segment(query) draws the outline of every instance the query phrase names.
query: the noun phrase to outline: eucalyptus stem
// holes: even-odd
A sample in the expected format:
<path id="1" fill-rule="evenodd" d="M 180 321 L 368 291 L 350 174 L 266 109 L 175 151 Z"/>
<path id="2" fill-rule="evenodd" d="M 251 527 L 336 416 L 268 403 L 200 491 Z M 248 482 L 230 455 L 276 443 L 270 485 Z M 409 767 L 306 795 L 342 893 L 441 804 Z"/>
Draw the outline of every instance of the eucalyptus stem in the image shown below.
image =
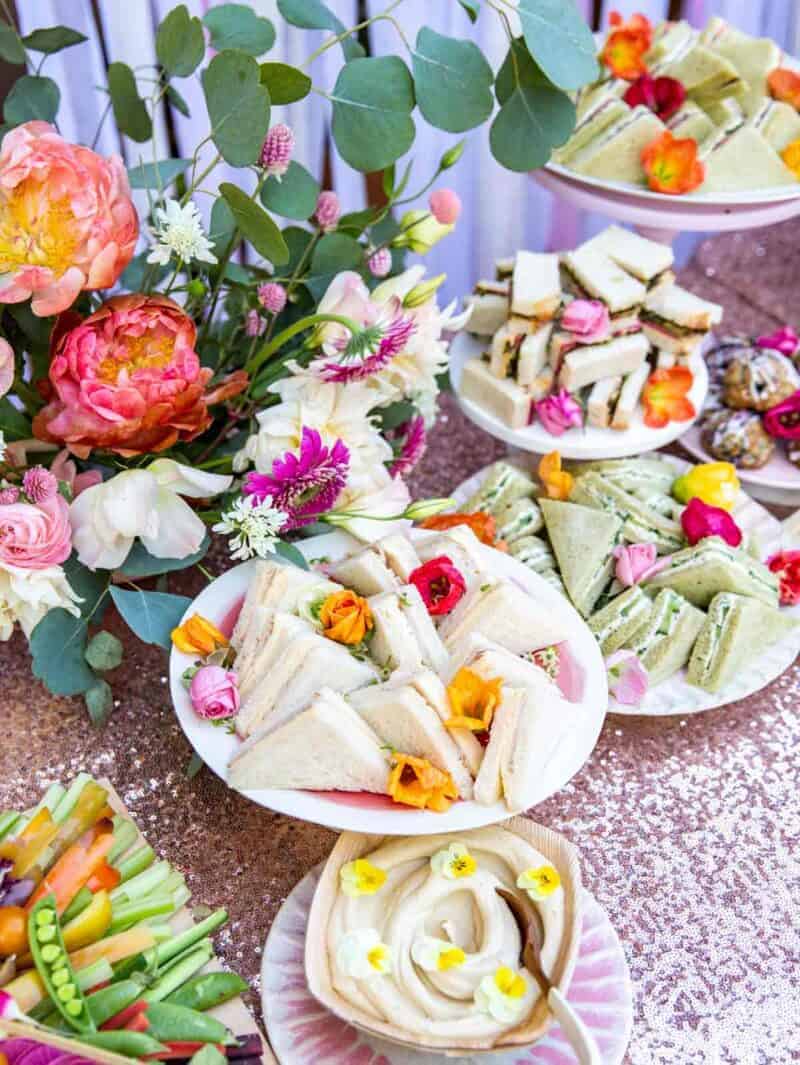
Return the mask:
<path id="1" fill-rule="evenodd" d="M 376 15 L 370 17 L 352 27 L 341 32 L 329 38 L 312 53 L 302 66 L 307 69 L 313 61 L 330 48 L 380 19 L 388 17 L 390 12 L 396 8 L 404 0 L 393 0 L 385 10 Z"/>
<path id="2" fill-rule="evenodd" d="M 247 364 L 245 368 L 252 379 L 260 367 L 277 351 L 293 337 L 319 323 L 329 322 L 341 324 L 354 336 L 362 329 L 357 323 L 350 318 L 335 314 L 317 313 L 302 318 L 282 331 L 263 346 Z"/>
<path id="3" fill-rule="evenodd" d="M 219 163 L 222 158 L 221 153 L 217 152 L 209 165 L 195 178 L 193 177 L 191 182 L 180 201 L 181 205 L 185 205 L 192 194 L 202 182 L 213 170 Z"/>

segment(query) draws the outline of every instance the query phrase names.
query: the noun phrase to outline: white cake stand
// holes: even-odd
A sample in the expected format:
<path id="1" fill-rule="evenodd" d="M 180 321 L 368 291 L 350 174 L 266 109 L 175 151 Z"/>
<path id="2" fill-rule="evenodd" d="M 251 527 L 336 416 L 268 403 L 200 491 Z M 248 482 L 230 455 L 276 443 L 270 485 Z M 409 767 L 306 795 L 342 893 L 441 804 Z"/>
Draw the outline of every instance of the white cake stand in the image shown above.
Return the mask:
<path id="1" fill-rule="evenodd" d="M 800 215 L 800 184 L 759 190 L 711 194 L 697 193 L 679 196 L 668 196 L 643 188 L 581 176 L 557 164 L 551 163 L 531 175 L 541 186 L 579 208 L 603 214 L 616 220 L 632 224 L 641 234 L 662 243 L 671 244 L 679 232 L 707 232 L 736 231 L 772 225 Z"/>

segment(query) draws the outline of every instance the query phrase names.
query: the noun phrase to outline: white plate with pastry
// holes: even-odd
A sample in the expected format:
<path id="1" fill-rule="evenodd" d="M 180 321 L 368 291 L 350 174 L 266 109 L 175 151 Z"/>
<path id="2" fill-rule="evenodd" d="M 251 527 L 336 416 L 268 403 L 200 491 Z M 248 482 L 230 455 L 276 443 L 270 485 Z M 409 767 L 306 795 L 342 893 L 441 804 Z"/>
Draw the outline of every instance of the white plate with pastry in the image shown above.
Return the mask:
<path id="1" fill-rule="evenodd" d="M 470 530 L 398 533 L 367 547 L 341 531 L 297 543 L 312 568 L 307 571 L 281 560 L 243 563 L 217 578 L 193 601 L 184 618 L 199 614 L 231 637 L 241 701 L 239 713 L 223 728 L 196 715 L 182 674 L 198 660 L 173 648 L 170 663 L 171 694 L 181 726 L 198 755 L 228 784 L 267 808 L 334 828 L 388 834 L 424 834 L 484 826 L 536 805 L 563 787 L 587 760 L 597 740 L 607 705 L 606 675 L 599 649 L 584 621 L 556 589 L 515 560 L 480 543 Z M 448 613 L 431 617 L 419 592 L 415 569 L 446 554 L 461 576 L 460 599 Z M 369 620 L 369 631 L 357 646 L 344 645 L 335 610 L 346 590 Z M 413 806 L 428 790 L 444 812 Z"/>

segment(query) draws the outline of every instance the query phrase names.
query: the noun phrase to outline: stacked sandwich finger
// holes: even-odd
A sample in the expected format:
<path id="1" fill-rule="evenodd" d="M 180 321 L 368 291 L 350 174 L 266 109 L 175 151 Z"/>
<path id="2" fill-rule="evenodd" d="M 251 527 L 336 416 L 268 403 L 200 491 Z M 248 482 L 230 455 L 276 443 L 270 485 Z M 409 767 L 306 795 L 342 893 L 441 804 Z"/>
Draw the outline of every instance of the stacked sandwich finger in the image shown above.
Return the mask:
<path id="1" fill-rule="evenodd" d="M 420 807 L 444 811 L 456 797 L 491 805 L 503 800 L 511 812 L 529 807 L 543 767 L 555 748 L 580 724 L 578 708 L 563 695 L 555 680 L 559 645 L 567 639 L 566 623 L 511 581 L 486 573 L 487 550 L 468 527 L 460 526 L 411 541 L 404 533 L 389 536 L 318 572 L 270 561 L 259 561 L 231 639 L 242 704 L 234 723 L 242 742 L 229 765 L 229 782 L 238 789 L 283 788 L 372 792 Z M 430 610 L 414 581 L 417 572 L 444 560 L 460 594 L 449 611 Z M 362 638 L 340 642 L 344 629 L 326 625 L 336 605 L 363 620 Z M 537 664 L 537 652 L 547 649 L 547 669 Z"/>
<path id="2" fill-rule="evenodd" d="M 718 536 L 706 537 L 689 546 L 680 519 L 684 507 L 671 495 L 677 472 L 667 459 L 651 458 L 589 462 L 578 467 L 569 500 L 548 499 L 527 475 L 507 462 L 496 463 L 463 508 L 466 513 L 485 511 L 495 516 L 498 537 L 505 539 L 509 553 L 561 589 L 587 621 L 605 656 L 621 649 L 633 651 L 647 671 L 651 687 L 658 684 L 686 666 L 688 683 L 713 693 L 725 687 L 740 670 L 793 629 L 795 622 L 779 608 L 779 584 L 774 574 L 743 547 L 732 547 Z M 660 561 L 636 583 L 626 587 L 616 576 L 618 548 L 639 543 L 655 544 Z M 519 517 L 524 513 L 527 518 L 522 528 Z"/>
<path id="3" fill-rule="evenodd" d="M 723 308 L 693 295 L 674 282 L 672 249 L 614 224 L 573 251 L 557 255 L 519 251 L 514 259 L 497 261 L 497 281 L 480 281 L 469 300 L 472 310 L 468 328 L 478 336 L 490 338 L 486 353 L 465 363 L 460 384 L 460 393 L 514 429 L 522 429 L 537 419 L 537 404 L 551 395 L 567 393 L 584 409 L 589 426 L 623 431 L 630 428 L 652 370 L 687 364 L 709 330 L 721 321 Z M 604 323 L 600 331 L 586 332 L 574 321 L 578 307 L 599 312 Z"/>

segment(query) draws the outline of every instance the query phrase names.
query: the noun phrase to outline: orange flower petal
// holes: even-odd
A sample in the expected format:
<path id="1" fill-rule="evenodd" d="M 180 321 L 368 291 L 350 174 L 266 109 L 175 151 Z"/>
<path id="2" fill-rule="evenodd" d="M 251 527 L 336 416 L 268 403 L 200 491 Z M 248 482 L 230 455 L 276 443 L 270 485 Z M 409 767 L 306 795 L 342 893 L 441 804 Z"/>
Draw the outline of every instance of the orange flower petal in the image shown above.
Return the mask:
<path id="1" fill-rule="evenodd" d="M 781 157 L 789 169 L 793 171 L 798 178 L 800 178 L 800 139 L 791 142 L 781 153 Z"/>
<path id="2" fill-rule="evenodd" d="M 373 628 L 373 620 L 370 606 L 366 599 L 359 596 L 351 590 L 347 589 L 327 596 L 319 611 L 319 620 L 323 628 L 323 635 L 332 640 L 350 646 L 359 645 L 364 639 L 367 632 Z"/>
<path id="3" fill-rule="evenodd" d="M 696 412 L 694 406 L 687 397 L 693 382 L 693 374 L 687 367 L 677 366 L 672 368 L 656 370 L 649 376 L 642 393 L 642 402 L 644 409 L 644 423 L 652 428 L 663 428 L 671 421 L 685 421 L 693 419 Z"/>
<path id="4" fill-rule="evenodd" d="M 561 500 L 568 500 L 575 482 L 572 475 L 561 469 L 561 457 L 559 451 L 553 451 L 544 456 L 541 460 L 538 467 L 538 474 L 549 498 Z"/>
<path id="5" fill-rule="evenodd" d="M 608 36 L 600 56 L 601 61 L 609 68 L 616 77 L 631 81 L 635 80 L 648 70 L 643 58 L 649 47 L 649 39 L 639 31 L 624 28 L 616 30 Z"/>
<path id="6" fill-rule="evenodd" d="M 772 96 L 779 101 L 788 103 L 796 109 L 800 111 L 800 73 L 784 68 L 778 68 L 770 73 L 767 79 L 767 85 Z"/>
<path id="7" fill-rule="evenodd" d="M 693 138 L 675 138 L 671 132 L 667 130 L 643 149 L 641 155 L 641 162 L 647 176 L 649 186 L 652 190 L 669 194 L 680 194 L 691 191 L 699 186 L 705 180 L 705 165 L 697 158 L 698 144 Z"/>
<path id="8" fill-rule="evenodd" d="M 445 812 L 458 797 L 458 792 L 450 774 L 437 768 L 425 759 L 405 754 L 397 753 L 393 757 L 393 762 L 387 785 L 387 793 L 396 802 L 422 809 L 428 808 L 438 812 Z"/>
<path id="9" fill-rule="evenodd" d="M 490 514 L 481 511 L 470 514 L 461 513 L 437 515 L 424 520 L 421 524 L 421 528 L 443 531 L 462 524 L 470 527 L 478 539 L 489 546 L 498 546 L 495 541 L 496 525 L 494 517 Z"/>

